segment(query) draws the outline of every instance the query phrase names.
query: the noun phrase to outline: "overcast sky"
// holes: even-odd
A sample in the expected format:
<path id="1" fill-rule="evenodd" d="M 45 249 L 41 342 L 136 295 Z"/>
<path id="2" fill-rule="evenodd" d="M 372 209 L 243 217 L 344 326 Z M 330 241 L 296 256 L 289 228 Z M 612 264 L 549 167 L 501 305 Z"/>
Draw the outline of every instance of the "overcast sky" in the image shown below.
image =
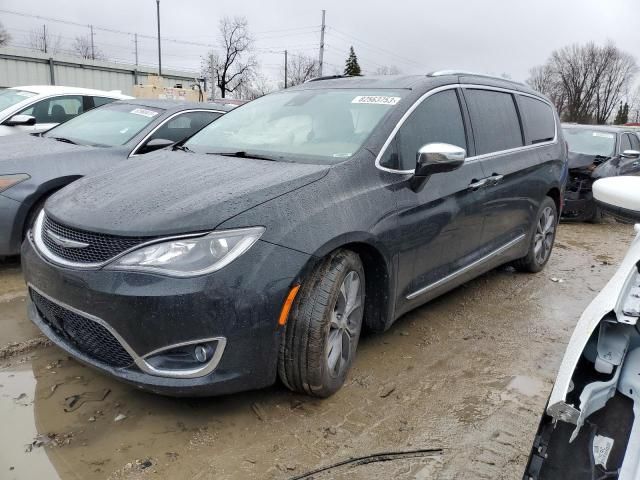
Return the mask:
<path id="1" fill-rule="evenodd" d="M 525 80 L 531 67 L 543 62 L 554 49 L 576 42 L 594 41 L 602 44 L 609 39 L 622 49 L 640 59 L 640 2 L 636 0 L 539 0 L 526 2 L 518 0 L 446 0 L 437 2 L 426 0 L 279 0 L 161 0 L 162 36 L 171 39 L 207 44 L 216 44 L 219 19 L 224 16 L 245 16 L 255 39 L 255 49 L 263 71 L 271 79 L 280 80 L 283 57 L 281 51 L 317 56 L 321 10 L 326 9 L 326 73 L 342 70 L 349 46 L 353 44 L 365 74 L 372 72 L 379 66 L 395 65 L 404 73 L 425 73 L 433 70 L 454 68 L 493 74 L 506 74 L 516 80 Z M 0 9 L 55 18 L 146 35 L 156 35 L 155 0 L 0 0 Z M 62 37 L 63 48 L 68 48 L 76 35 L 86 34 L 86 28 L 0 12 L 0 20 L 12 35 L 15 43 L 25 43 L 30 30 L 45 23 L 53 33 Z M 163 66 L 196 71 L 200 69 L 200 58 L 207 50 L 206 46 L 186 45 L 163 41 Z M 132 36 L 96 30 L 95 44 L 112 58 L 134 62 Z M 153 39 L 141 39 L 139 45 L 140 63 L 157 64 L 157 50 Z"/>

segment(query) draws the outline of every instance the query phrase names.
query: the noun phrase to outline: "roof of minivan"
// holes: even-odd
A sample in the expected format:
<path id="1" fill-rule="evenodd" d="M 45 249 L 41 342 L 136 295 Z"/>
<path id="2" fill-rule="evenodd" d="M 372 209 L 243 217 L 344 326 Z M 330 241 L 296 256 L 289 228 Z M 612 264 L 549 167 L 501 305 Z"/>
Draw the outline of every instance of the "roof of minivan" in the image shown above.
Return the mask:
<path id="1" fill-rule="evenodd" d="M 544 98 L 545 96 L 524 84 L 507 79 L 478 74 L 459 72 L 461 73 L 417 75 L 395 75 L 367 76 L 354 77 L 338 76 L 312 80 L 291 88 L 301 89 L 346 88 L 397 89 L 423 89 L 435 84 L 444 85 L 451 83 L 474 84 L 506 88 L 531 94 Z"/>
<path id="2" fill-rule="evenodd" d="M 128 104 L 159 108 L 166 110 L 202 109 L 212 110 L 229 111 L 234 108 L 233 106 L 217 103 L 211 103 L 209 102 L 205 103 L 182 101 L 163 99 L 130 99 L 126 100 L 122 100 L 114 103 L 124 103 Z"/>
<path id="3" fill-rule="evenodd" d="M 109 96 L 107 97 L 116 98 L 127 99 L 132 97 L 125 95 L 120 91 L 107 91 L 74 87 L 51 85 L 32 85 L 26 86 L 9 87 L 13 89 L 29 91 L 37 94 L 44 95 L 71 94 Z"/>

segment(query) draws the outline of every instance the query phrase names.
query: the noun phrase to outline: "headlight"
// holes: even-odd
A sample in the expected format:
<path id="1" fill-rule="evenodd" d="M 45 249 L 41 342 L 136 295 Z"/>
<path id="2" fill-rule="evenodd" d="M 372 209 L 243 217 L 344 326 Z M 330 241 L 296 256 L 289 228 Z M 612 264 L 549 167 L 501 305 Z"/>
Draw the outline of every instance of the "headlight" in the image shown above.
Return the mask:
<path id="1" fill-rule="evenodd" d="M 264 231 L 264 226 L 214 232 L 204 236 L 176 239 L 153 244 L 135 250 L 119 258 L 104 268 L 113 269 L 122 269 L 154 272 L 171 276 L 188 277 L 210 273 L 219 270 L 232 262 L 248 250 L 260 237 Z"/>
<path id="2" fill-rule="evenodd" d="M 0 192 L 2 192 L 21 182 L 30 178 L 30 176 L 26 174 L 13 174 L 9 175 L 0 175 Z"/>

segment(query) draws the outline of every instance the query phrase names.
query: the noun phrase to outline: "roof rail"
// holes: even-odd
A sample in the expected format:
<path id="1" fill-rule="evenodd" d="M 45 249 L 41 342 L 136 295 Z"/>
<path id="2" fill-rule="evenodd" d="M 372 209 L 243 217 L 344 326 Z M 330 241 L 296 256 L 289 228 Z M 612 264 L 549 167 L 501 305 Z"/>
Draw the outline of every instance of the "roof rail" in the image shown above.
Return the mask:
<path id="1" fill-rule="evenodd" d="M 462 70 L 450 70 L 443 70 L 431 72 L 426 76 L 435 77 L 451 75 L 469 75 L 482 77 L 500 80 L 517 84 L 524 85 L 523 83 L 510 79 L 499 76 L 480 73 Z"/>
<path id="2" fill-rule="evenodd" d="M 317 77 L 306 81 L 305 83 L 313 82 L 318 81 L 334 79 L 347 78 L 351 78 L 355 76 L 349 75 L 329 75 L 327 76 Z"/>

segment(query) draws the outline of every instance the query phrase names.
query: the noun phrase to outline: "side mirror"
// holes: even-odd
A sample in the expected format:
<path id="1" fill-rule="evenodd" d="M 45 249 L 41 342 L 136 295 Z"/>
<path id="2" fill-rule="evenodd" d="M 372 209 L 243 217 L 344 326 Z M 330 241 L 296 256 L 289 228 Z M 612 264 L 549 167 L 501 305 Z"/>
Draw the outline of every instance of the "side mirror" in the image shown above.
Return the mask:
<path id="1" fill-rule="evenodd" d="M 443 143 L 429 143 L 420 148 L 417 154 L 417 162 L 415 172 L 415 177 L 427 177 L 433 174 L 447 172 L 455 170 L 459 168 L 463 165 L 466 155 L 466 150 L 462 148 L 449 144 Z"/>
<path id="2" fill-rule="evenodd" d="M 640 222 L 640 177 L 632 176 L 621 176 L 617 177 L 610 177 L 597 180 L 592 186 L 593 196 L 598 206 L 609 213 L 616 218 L 627 221 Z"/>
<path id="3" fill-rule="evenodd" d="M 32 126 L 36 124 L 36 117 L 29 115 L 19 114 L 11 117 L 3 123 L 8 126 Z"/>
<path id="4" fill-rule="evenodd" d="M 624 158 L 635 159 L 640 158 L 640 151 L 634 150 L 626 150 L 620 155 Z"/>
<path id="5" fill-rule="evenodd" d="M 171 146 L 175 143 L 175 141 L 161 138 L 156 138 L 149 141 L 139 149 L 141 150 L 138 153 L 142 154 L 147 153 Z"/>

